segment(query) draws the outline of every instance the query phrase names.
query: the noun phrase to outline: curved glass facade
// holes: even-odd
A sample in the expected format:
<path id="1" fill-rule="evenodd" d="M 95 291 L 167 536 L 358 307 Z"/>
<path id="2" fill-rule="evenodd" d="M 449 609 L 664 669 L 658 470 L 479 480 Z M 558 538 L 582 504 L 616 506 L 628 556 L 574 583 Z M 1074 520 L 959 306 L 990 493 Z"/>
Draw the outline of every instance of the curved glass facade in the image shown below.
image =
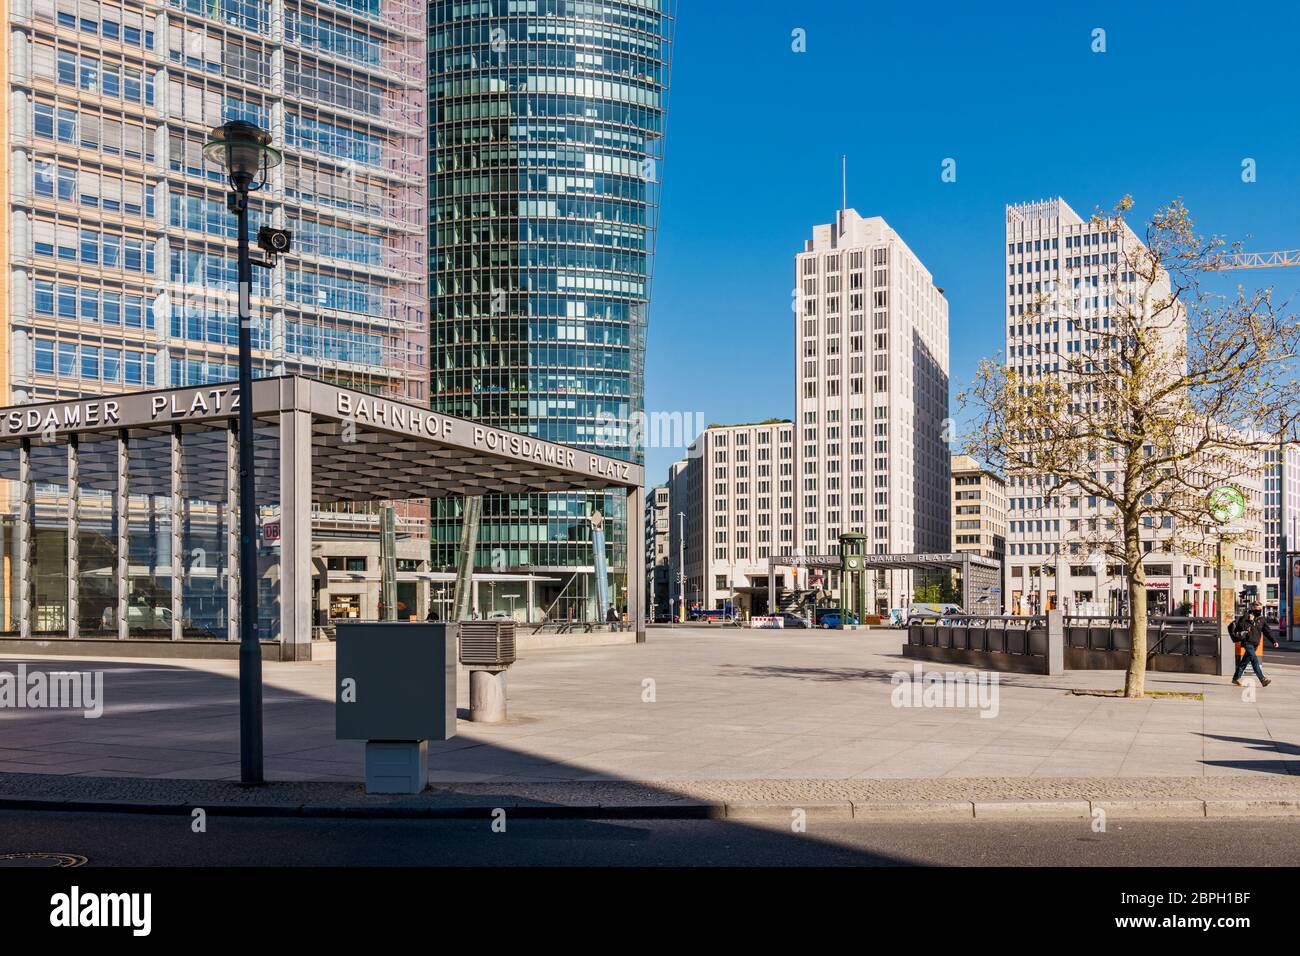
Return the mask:
<path id="1" fill-rule="evenodd" d="M 629 422 L 644 406 L 644 351 L 665 122 L 673 0 L 434 0 L 429 6 L 431 397 L 434 409 L 640 463 L 642 452 L 631 441 Z M 624 495 L 551 496 L 485 498 L 476 566 L 562 572 L 540 598 L 559 615 L 597 615 L 591 573 L 594 565 L 586 516 L 594 507 L 607 515 L 608 561 L 617 578 L 626 570 L 626 501 Z M 459 539 L 459 501 L 435 506 L 433 565 L 453 566 Z M 623 605 L 621 580 L 614 600 Z"/>

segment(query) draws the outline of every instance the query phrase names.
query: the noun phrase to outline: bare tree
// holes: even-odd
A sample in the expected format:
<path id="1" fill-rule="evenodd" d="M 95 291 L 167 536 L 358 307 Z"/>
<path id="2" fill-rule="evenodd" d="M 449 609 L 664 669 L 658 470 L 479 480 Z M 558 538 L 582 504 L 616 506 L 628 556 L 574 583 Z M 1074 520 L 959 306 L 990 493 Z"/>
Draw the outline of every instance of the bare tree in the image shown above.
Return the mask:
<path id="1" fill-rule="evenodd" d="M 1094 497 L 1101 507 L 1069 534 L 1066 548 L 1080 560 L 1116 560 L 1127 582 L 1132 653 L 1125 682 L 1125 697 L 1143 696 L 1147 653 L 1144 548 L 1205 555 L 1217 533 L 1210 493 L 1217 486 L 1260 473 L 1265 449 L 1296 438 L 1300 415 L 1295 359 L 1300 350 L 1300 321 L 1272 301 L 1271 289 L 1238 289 L 1227 295 L 1205 288 L 1206 273 L 1220 268 L 1231 249 L 1219 238 L 1200 236 L 1180 200 L 1157 210 L 1141 240 L 1124 222 L 1133 200 L 1126 196 L 1109 215 L 1094 214 L 1093 223 L 1109 228 L 1111 240 L 1098 273 L 1067 268 L 1020 321 L 1050 325 L 1042 339 L 1037 355 L 982 361 L 972 385 L 958 399 L 974 418 L 968 451 L 1012 479 L 1025 478 L 1045 507 L 1059 507 L 1061 498 Z"/>

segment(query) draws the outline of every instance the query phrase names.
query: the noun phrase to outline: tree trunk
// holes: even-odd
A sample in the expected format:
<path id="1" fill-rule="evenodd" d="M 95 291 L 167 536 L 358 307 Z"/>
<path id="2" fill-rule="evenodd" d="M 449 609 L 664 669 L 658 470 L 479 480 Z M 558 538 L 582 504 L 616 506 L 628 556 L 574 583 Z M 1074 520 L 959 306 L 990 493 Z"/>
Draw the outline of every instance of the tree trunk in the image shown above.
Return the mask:
<path id="1" fill-rule="evenodd" d="M 1145 570 L 1141 562 L 1140 551 L 1136 525 L 1134 524 L 1131 540 L 1127 527 L 1125 532 L 1126 544 L 1126 554 L 1132 556 L 1126 562 L 1129 593 L 1129 630 L 1131 646 L 1131 654 L 1126 677 L 1124 694 L 1126 698 L 1143 699 L 1147 651 L 1147 598 L 1145 586 Z"/>

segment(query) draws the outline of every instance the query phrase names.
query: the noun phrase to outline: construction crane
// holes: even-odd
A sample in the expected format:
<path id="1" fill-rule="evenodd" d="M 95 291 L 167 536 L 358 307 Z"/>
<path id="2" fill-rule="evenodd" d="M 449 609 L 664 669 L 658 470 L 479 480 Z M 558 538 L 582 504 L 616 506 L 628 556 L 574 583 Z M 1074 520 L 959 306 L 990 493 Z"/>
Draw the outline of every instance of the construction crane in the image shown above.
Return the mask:
<path id="1" fill-rule="evenodd" d="M 1217 271 L 1277 267 L 1300 266 L 1300 249 L 1260 253 L 1235 253 L 1223 255 L 1218 263 L 1210 268 Z"/>

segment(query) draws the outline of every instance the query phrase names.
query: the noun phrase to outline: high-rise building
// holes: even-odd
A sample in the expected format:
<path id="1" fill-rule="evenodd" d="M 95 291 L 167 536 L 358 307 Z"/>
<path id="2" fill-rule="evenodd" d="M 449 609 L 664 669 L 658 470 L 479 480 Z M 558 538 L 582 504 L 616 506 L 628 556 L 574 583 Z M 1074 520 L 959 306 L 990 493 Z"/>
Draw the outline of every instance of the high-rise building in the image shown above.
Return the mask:
<path id="1" fill-rule="evenodd" d="M 752 424 L 711 425 L 690 445 L 688 526 L 696 540 L 688 542 L 687 571 L 690 594 L 706 609 L 722 608 L 729 603 L 751 614 L 767 608 L 767 584 L 769 556 L 791 552 L 795 539 L 794 490 L 796 468 L 793 424 L 788 420 L 774 419 Z M 752 601 L 755 591 L 762 593 L 758 602 Z"/>
<path id="2" fill-rule="evenodd" d="M 835 554 L 841 532 L 865 533 L 872 554 L 945 552 L 950 544 L 948 417 L 948 306 L 941 289 L 901 237 L 880 217 L 863 218 L 853 209 L 840 210 L 834 223 L 818 225 L 795 260 L 796 493 L 796 548 L 806 554 Z M 912 597 L 911 571 L 892 571 L 881 574 L 874 600 L 880 608 L 905 606 Z"/>
<path id="3" fill-rule="evenodd" d="M 299 374 L 423 403 L 428 395 L 424 5 L 416 0 L 162 0 L 8 0 L 0 62 L 3 93 L 0 253 L 0 405 L 231 380 L 237 378 L 238 308 L 235 220 L 227 208 L 227 174 L 201 154 L 213 128 L 232 120 L 251 120 L 267 131 L 284 158 L 250 200 L 251 225 L 288 228 L 294 245 L 271 269 L 254 267 L 251 300 L 254 375 Z M 31 520 L 30 628 L 51 633 L 106 628 L 123 592 L 113 582 L 125 575 L 132 631 L 174 624 L 207 636 L 229 635 L 226 538 L 225 484 L 229 433 L 135 429 L 121 442 L 88 440 L 75 450 L 84 485 L 69 491 L 70 444 L 53 439 L 35 454 L 37 488 L 24 506 L 12 469 L 0 483 L 0 520 L 7 543 Z M 359 571 L 377 560 L 355 549 L 358 531 L 377 531 L 373 502 L 352 502 L 312 516 L 321 561 Z M 400 555 L 411 572 L 399 586 L 399 602 L 412 610 L 428 602 L 413 574 L 425 569 L 420 507 L 402 503 Z M 322 573 L 312 594 L 312 620 L 372 614 L 378 587 L 328 586 Z M 280 497 L 273 464 L 259 471 L 259 559 L 267 569 L 279 566 Z M 24 586 L 8 578 L 20 564 L 6 543 L 3 626 L 16 629 Z M 279 628 L 270 569 L 259 608 L 264 638 Z M 184 471 L 184 500 L 173 498 L 170 481 L 179 460 Z M 80 566 L 79 606 L 69 600 L 69 566 Z M 75 553 L 63 522 L 76 502 Z M 116 506 L 111 492 L 125 477 L 130 490 Z M 17 443 L 7 443 L 3 454 L 10 468 L 18 459 Z M 262 429 L 254 440 L 273 448 L 275 431 Z M 213 573 L 190 575 L 193 560 Z"/>
<path id="4" fill-rule="evenodd" d="M 1002 562 L 1005 558 L 1006 534 L 1006 489 L 1004 479 L 968 455 L 956 454 L 951 459 L 952 493 L 952 552 L 970 552 Z"/>
<path id="5" fill-rule="evenodd" d="M 1283 469 L 1281 452 L 1275 448 L 1265 452 L 1266 471 L 1265 482 L 1265 545 L 1264 564 L 1266 581 L 1264 603 L 1271 609 L 1278 608 L 1278 579 L 1282 559 L 1281 550 L 1283 532 L 1288 553 L 1300 553 L 1300 446 L 1289 444 L 1285 450 L 1285 469 Z"/>
<path id="6" fill-rule="evenodd" d="M 667 608 L 671 597 L 669 571 L 669 489 L 666 483 L 649 489 L 646 496 L 645 513 L 646 542 L 645 565 L 647 572 L 647 609 L 652 613 L 661 608 Z"/>
<path id="7" fill-rule="evenodd" d="M 1141 245 L 1141 240 L 1126 224 L 1105 218 L 1082 218 L 1060 198 L 1006 207 L 1006 365 L 1030 382 L 1068 371 L 1070 358 L 1103 351 L 1113 309 L 1135 280 L 1125 268 L 1125 252 Z M 1095 543 L 1115 524 L 1114 510 L 1105 500 L 1079 493 L 1049 493 L 1047 475 L 1007 476 L 1008 528 L 1004 588 L 1008 613 L 1034 613 L 1061 605 L 1072 613 L 1119 613 L 1128 605 L 1121 566 L 1108 560 Z M 1158 528 L 1152 518 L 1141 530 L 1149 612 L 1159 614 L 1185 610 L 1197 615 L 1212 613 L 1215 578 L 1212 556 L 1181 554 L 1171 549 L 1175 532 L 1168 516 Z M 1247 513 L 1241 523 L 1250 529 L 1230 545 L 1238 589 L 1262 591 L 1264 570 L 1262 454 L 1259 471 L 1233 477 L 1246 499 Z M 1169 337 L 1171 351 L 1186 334 L 1185 314 L 1178 310 L 1179 320 L 1168 322 L 1162 334 Z M 1170 292 L 1167 280 L 1154 288 L 1157 296 Z M 1041 304 L 1055 300 L 1059 317 Z"/>
<path id="8" fill-rule="evenodd" d="M 252 226 L 275 225 L 293 232 L 293 249 L 271 270 L 255 268 L 252 298 L 255 375 L 297 373 L 418 400 L 427 397 L 427 299 L 425 288 L 424 6 L 415 0 L 286 0 L 207 3 L 196 0 L 10 0 L 3 53 L 6 228 L 0 298 L 8 307 L 0 329 L 0 403 L 235 379 L 238 329 L 234 219 L 227 210 L 225 174 L 200 153 L 213 127 L 234 119 L 251 120 L 269 132 L 285 158 L 250 202 Z"/>
<path id="9" fill-rule="evenodd" d="M 545 4 L 500 0 L 471 3 L 431 0 L 429 9 L 431 399 L 437 410 L 639 462 L 644 457 L 631 424 L 644 407 L 644 353 L 663 145 L 672 19 L 672 0 L 549 0 Z M 601 617 L 588 515 L 598 509 L 604 516 L 614 602 L 623 604 L 627 562 L 625 495 L 492 495 L 484 500 L 475 563 L 478 567 L 533 569 L 558 580 L 539 594 L 544 606 L 561 599 L 581 617 Z M 450 567 L 458 547 L 461 504 L 451 500 L 435 508 L 433 561 Z"/>
<path id="10" fill-rule="evenodd" d="M 689 504 L 689 483 L 690 459 L 682 459 L 670 465 L 667 483 L 669 494 L 668 515 L 669 519 L 668 544 L 668 574 L 670 581 L 670 606 L 675 616 L 679 618 L 685 594 L 685 545 L 690 531 L 686 526 L 686 514 Z"/>

